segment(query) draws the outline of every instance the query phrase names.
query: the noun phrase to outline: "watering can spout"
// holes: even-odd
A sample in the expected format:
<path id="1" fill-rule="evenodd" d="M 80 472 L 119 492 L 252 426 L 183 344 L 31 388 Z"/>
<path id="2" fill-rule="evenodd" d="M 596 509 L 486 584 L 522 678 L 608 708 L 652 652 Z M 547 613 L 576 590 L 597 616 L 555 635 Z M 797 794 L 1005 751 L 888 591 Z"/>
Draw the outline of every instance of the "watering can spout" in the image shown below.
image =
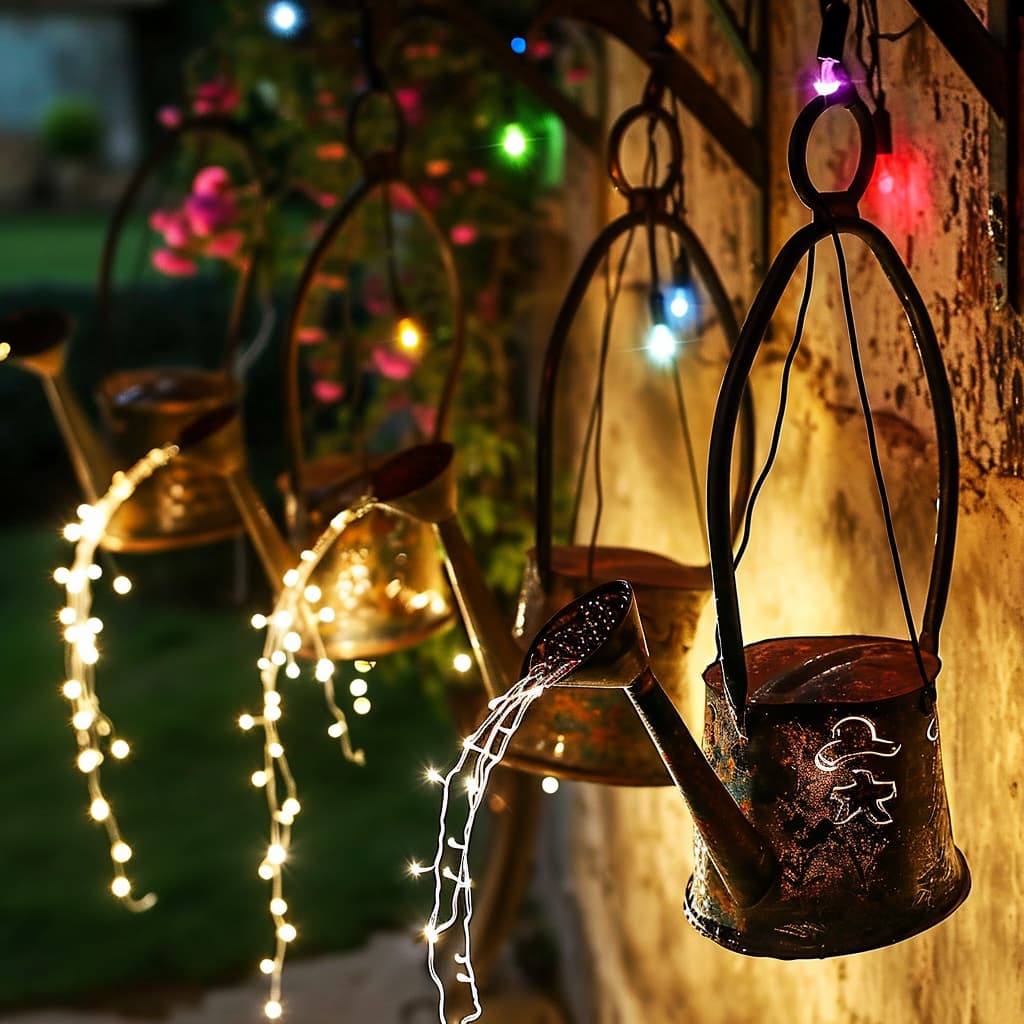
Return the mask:
<path id="1" fill-rule="evenodd" d="M 201 416 L 182 429 L 177 440 L 182 457 L 203 463 L 207 469 L 216 472 L 224 479 L 234 504 L 256 551 L 261 564 L 275 592 L 280 590 L 284 574 L 292 567 L 296 559 L 288 542 L 281 533 L 250 480 L 246 470 L 243 449 L 236 441 L 240 428 L 238 407 L 233 404 L 225 404 Z"/>
<path id="2" fill-rule="evenodd" d="M 438 442 L 409 448 L 381 465 L 372 477 L 371 491 L 376 501 L 389 509 L 433 525 L 443 548 L 447 572 L 488 694 L 491 698 L 505 692 L 518 679 L 522 652 L 509 631 L 507 620 L 485 580 L 477 560 L 457 520 L 453 446 Z"/>
<path id="3" fill-rule="evenodd" d="M 558 686 L 624 689 L 657 748 L 669 774 L 689 806 L 696 827 L 726 888 L 739 907 L 750 907 L 758 903 L 774 885 L 778 868 L 769 846 L 740 809 L 702 753 L 653 672 L 635 599 L 629 582 L 618 580 L 599 586 L 566 606 L 539 631 L 523 664 L 524 674 L 538 671 Z"/>
<path id="4" fill-rule="evenodd" d="M 47 308 L 37 308 L 16 313 L 0 320 L 0 341 L 9 346 L 9 360 L 41 378 L 46 396 L 71 459 L 76 477 L 88 501 L 93 504 L 107 488 L 115 467 L 93 425 L 79 403 L 66 379 L 65 362 L 67 343 L 73 328 L 73 320 L 63 311 Z"/>

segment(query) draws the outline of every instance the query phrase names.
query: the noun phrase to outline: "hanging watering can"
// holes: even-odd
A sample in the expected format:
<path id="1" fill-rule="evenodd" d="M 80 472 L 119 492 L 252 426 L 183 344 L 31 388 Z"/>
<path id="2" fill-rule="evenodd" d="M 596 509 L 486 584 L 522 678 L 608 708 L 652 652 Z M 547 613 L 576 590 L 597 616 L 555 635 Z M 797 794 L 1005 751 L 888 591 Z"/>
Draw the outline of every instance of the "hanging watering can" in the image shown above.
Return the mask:
<path id="1" fill-rule="evenodd" d="M 290 468 L 283 481 L 288 537 L 279 530 L 246 474 L 244 461 L 231 445 L 204 444 L 201 461 L 216 468 L 225 481 L 272 585 L 279 590 L 284 575 L 328 527 L 334 516 L 366 496 L 374 468 L 385 460 L 378 456 L 335 454 L 308 462 L 302 431 L 299 380 L 299 336 L 307 301 L 332 245 L 361 205 L 375 192 L 401 188 L 435 239 L 446 279 L 453 314 L 451 357 L 435 418 L 434 436 L 442 436 L 461 364 L 464 335 L 464 309 L 452 251 L 428 209 L 400 175 L 402 121 L 392 96 L 399 140 L 388 150 L 365 153 L 355 130 L 359 111 L 372 91 L 357 98 L 349 114 L 347 146 L 363 166 L 363 180 L 330 218 L 303 269 L 289 319 L 285 357 L 285 405 Z M 451 621 L 453 607 L 430 526 L 387 509 L 371 508 L 349 524 L 319 564 L 312 578 L 321 595 L 310 602 L 325 648 L 332 659 L 370 659 L 417 644 Z M 205 440 L 218 431 L 231 429 L 232 411 L 228 408 L 195 425 L 189 435 Z M 312 656 L 312 646 L 306 642 L 302 653 Z"/>
<path id="2" fill-rule="evenodd" d="M 710 595 L 711 581 L 709 567 L 686 565 L 652 552 L 619 547 L 555 544 L 552 537 L 553 470 L 553 432 L 559 367 L 567 337 L 590 282 L 616 240 L 640 226 L 650 232 L 659 227 L 676 238 L 695 276 L 703 283 L 727 341 L 732 345 L 739 331 L 728 296 L 706 251 L 681 215 L 677 199 L 682 173 L 682 143 L 677 122 L 656 100 L 656 92 L 649 85 L 644 102 L 621 114 L 609 136 L 609 172 L 616 189 L 626 197 L 630 209 L 601 232 L 581 263 L 558 315 L 546 353 L 539 405 L 537 449 L 537 506 L 536 547 L 529 552 L 516 621 L 516 634 L 528 641 L 556 609 L 604 579 L 627 578 L 633 583 L 644 624 L 654 648 L 654 662 L 671 693 L 679 697 L 687 689 L 688 654 L 701 611 Z M 557 691 L 532 706 L 510 746 L 505 762 L 524 770 L 600 782 L 635 785 L 662 785 L 670 782 L 623 695 L 613 692 Z M 672 144 L 665 179 L 656 186 L 640 187 L 629 184 L 622 169 L 620 146 L 627 129 L 639 120 L 655 120 L 664 127 Z M 753 417 L 749 396 L 743 397 L 742 442 L 732 521 L 738 526 L 750 487 L 753 452 Z"/>
<path id="3" fill-rule="evenodd" d="M 239 275 L 221 368 L 215 371 L 181 367 L 156 367 L 114 370 L 112 364 L 113 335 L 111 317 L 113 271 L 120 240 L 134 203 L 149 178 L 178 147 L 181 139 L 192 135 L 213 136 L 235 143 L 252 171 L 253 162 L 247 139 L 236 124 L 203 118 L 186 122 L 172 132 L 135 171 L 114 211 L 105 240 L 99 272 L 97 315 L 103 346 L 103 372 L 97 396 L 104 425 L 102 434 L 96 431 L 71 390 L 65 375 L 65 354 L 72 327 L 71 320 L 58 312 L 37 310 L 7 318 L 0 327 L 11 346 L 11 360 L 40 376 L 86 500 L 93 503 L 105 492 L 114 471 L 129 466 L 149 450 L 173 440 L 180 430 L 199 416 L 239 397 L 240 387 L 235 375 L 236 352 L 248 306 L 256 261 L 251 253 Z M 222 480 L 202 467 L 173 464 L 144 482 L 115 514 L 100 544 L 109 550 L 135 552 L 166 550 L 210 543 L 239 533 L 243 528 Z M 231 441 L 241 455 L 243 448 L 242 432 L 236 420 Z M 259 182 L 253 174 L 253 186 L 259 194 Z"/>
<path id="4" fill-rule="evenodd" d="M 831 102 L 815 98 L 798 117 L 790 142 L 790 170 L 799 196 L 816 216 L 782 248 L 753 304 L 723 382 L 713 427 L 707 503 L 721 660 L 707 669 L 703 755 L 655 678 L 629 588 L 622 582 L 608 585 L 565 609 L 541 631 L 527 664 L 537 665 L 560 649 L 587 648 L 560 684 L 602 689 L 624 687 L 692 812 L 697 830 L 695 870 L 686 892 L 686 915 L 701 933 L 738 952 L 784 958 L 821 957 L 858 952 L 900 941 L 941 921 L 965 899 L 970 886 L 969 868 L 953 841 L 942 769 L 934 694 L 939 632 L 949 585 L 956 527 L 958 472 L 955 422 L 950 393 L 935 333 L 920 295 L 892 245 L 879 229 L 859 217 L 856 204 L 870 178 L 874 158 L 870 113 L 848 85 L 833 99 L 851 109 L 863 136 L 860 165 L 848 191 L 822 195 L 812 188 L 806 172 L 806 143 L 814 122 Z M 936 541 L 920 641 L 857 635 L 771 639 L 743 647 L 729 521 L 730 462 L 740 401 L 754 358 L 785 287 L 804 255 L 825 237 L 856 236 L 874 253 L 900 299 L 925 370 L 936 424 L 939 461 Z M 605 601 L 618 610 L 614 626 L 579 637 L 578 612 L 586 601 Z"/>

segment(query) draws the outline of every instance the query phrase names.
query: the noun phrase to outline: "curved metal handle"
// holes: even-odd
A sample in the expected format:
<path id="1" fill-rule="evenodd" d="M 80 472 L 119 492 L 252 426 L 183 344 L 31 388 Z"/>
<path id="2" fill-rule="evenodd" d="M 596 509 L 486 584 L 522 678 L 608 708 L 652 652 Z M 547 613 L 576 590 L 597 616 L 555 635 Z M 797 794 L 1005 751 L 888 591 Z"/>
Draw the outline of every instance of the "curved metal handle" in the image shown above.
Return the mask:
<path id="1" fill-rule="evenodd" d="M 631 229 L 643 226 L 662 227 L 678 237 L 690 260 L 691 267 L 707 289 L 731 348 L 739 334 L 736 318 L 723 285 L 709 257 L 697 237 L 681 218 L 666 211 L 635 210 L 622 215 L 603 230 L 586 253 L 574 277 L 558 314 L 546 349 L 539 400 L 536 461 L 537 473 L 537 506 L 536 551 L 538 572 L 544 591 L 550 592 L 552 585 L 551 555 L 552 541 L 553 457 L 553 430 L 558 371 L 569 332 L 590 283 L 615 241 Z M 725 512 L 734 537 L 741 524 L 753 477 L 754 430 L 752 401 L 748 389 L 742 389 L 737 415 L 742 415 L 742 447 L 738 481 L 731 512 Z"/>
<path id="2" fill-rule="evenodd" d="M 434 429 L 430 441 L 439 441 L 445 436 L 453 396 L 461 369 L 465 339 L 465 305 L 452 248 L 429 209 L 413 187 L 402 179 L 395 168 L 380 168 L 379 172 L 361 181 L 330 218 L 306 261 L 299 279 L 291 307 L 283 350 L 283 377 L 290 488 L 297 503 L 297 515 L 300 520 L 304 516 L 305 474 L 306 461 L 302 429 L 298 365 L 298 335 L 306 305 L 317 275 L 336 239 L 357 210 L 379 188 L 399 187 L 407 193 L 419 217 L 434 238 L 446 277 L 452 312 L 452 340 L 449 367 L 438 403 Z"/>
<path id="3" fill-rule="evenodd" d="M 641 103 L 628 109 L 619 116 L 609 133 L 608 146 L 608 171 L 615 188 L 627 199 L 631 199 L 635 193 L 642 192 L 665 201 L 682 182 L 682 169 L 683 151 L 681 134 L 675 117 L 666 109 L 658 105 L 647 103 Z M 671 146 L 671 153 L 667 163 L 664 180 L 654 186 L 635 186 L 629 183 L 622 166 L 621 153 L 622 142 L 628 129 L 642 118 L 660 123 L 667 131 Z"/>
<path id="4" fill-rule="evenodd" d="M 713 423 L 709 455 L 707 501 L 711 566 L 724 684 L 738 724 L 742 730 L 749 688 L 738 604 L 731 538 L 724 528 L 729 516 L 729 494 L 734 434 L 741 401 L 753 362 L 783 293 L 807 252 L 834 232 L 853 235 L 865 243 L 879 263 L 904 309 L 925 373 L 932 401 L 938 447 L 938 489 L 936 538 L 920 639 L 920 648 L 936 655 L 952 568 L 957 517 L 958 465 L 956 426 L 950 390 L 936 335 L 924 301 L 893 245 L 878 227 L 858 217 L 817 219 L 797 232 L 785 245 L 772 264 L 746 318 L 723 381 Z"/>
<path id="5" fill-rule="evenodd" d="M 240 275 L 229 320 L 223 364 L 224 369 L 231 368 L 237 350 L 257 264 L 257 251 L 263 235 L 264 195 L 263 184 L 257 170 L 258 163 L 252 140 L 247 131 L 239 122 L 227 118 L 188 118 L 170 132 L 138 165 L 125 187 L 111 216 L 101 254 L 97 286 L 97 317 L 102 340 L 101 363 L 105 375 L 114 366 L 112 319 L 113 277 L 116 254 L 123 231 L 135 202 L 150 177 L 175 151 L 184 137 L 194 135 L 214 135 L 234 143 L 241 153 L 257 191 L 257 222 L 253 250 Z"/>
<path id="6" fill-rule="evenodd" d="M 803 204 L 813 211 L 816 216 L 858 216 L 857 208 L 873 174 L 876 158 L 876 139 L 871 113 L 850 83 L 844 82 L 832 96 L 819 96 L 807 103 L 798 116 L 791 131 L 788 149 L 788 167 L 794 189 Z M 823 193 L 816 189 L 811 181 L 807 165 L 807 150 L 812 129 L 818 118 L 829 109 L 841 105 L 851 113 L 859 130 L 861 147 L 857 166 L 849 186 L 844 190 Z"/>

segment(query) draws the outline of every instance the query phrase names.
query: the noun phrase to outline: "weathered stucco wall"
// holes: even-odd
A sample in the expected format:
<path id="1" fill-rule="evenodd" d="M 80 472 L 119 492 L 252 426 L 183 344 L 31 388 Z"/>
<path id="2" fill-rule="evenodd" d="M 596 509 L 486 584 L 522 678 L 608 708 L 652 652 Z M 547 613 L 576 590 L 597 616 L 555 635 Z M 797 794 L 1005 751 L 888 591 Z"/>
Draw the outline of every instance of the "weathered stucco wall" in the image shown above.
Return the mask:
<path id="1" fill-rule="evenodd" d="M 675 792 L 566 785 L 557 798 L 563 900 L 555 900 L 568 950 L 565 977 L 578 1019 L 589 1024 L 688 1021 L 710 1024 L 889 1024 L 908 1022 L 987 1024 L 1024 1018 L 1024 825 L 1020 789 L 1024 752 L 1024 637 L 1020 609 L 1024 577 L 1024 410 L 1021 397 L 1024 332 L 1020 320 L 991 308 L 987 215 L 989 111 L 930 33 L 920 24 L 900 41 L 882 47 L 897 150 L 892 194 L 871 193 L 861 208 L 890 234 L 914 275 L 931 313 L 947 360 L 961 435 L 962 484 L 956 568 L 941 646 L 940 709 L 944 758 L 955 836 L 970 864 L 975 886 L 966 904 L 944 924 L 893 948 L 829 961 L 788 963 L 741 958 L 696 935 L 684 920 L 680 903 L 692 861 L 689 817 Z M 801 633 L 904 632 L 856 399 L 832 252 L 822 244 L 812 310 L 796 370 L 780 459 L 759 504 L 754 540 L 739 577 L 746 639 Z M 639 346 L 644 293 L 627 288 L 644 277 L 644 264 L 631 263 L 614 340 L 605 437 L 605 502 L 601 539 L 685 556 L 692 541 L 692 514 L 670 470 L 681 458 L 675 429 L 637 412 L 657 406 Z M 935 445 L 922 378 L 896 301 L 860 246 L 848 245 L 858 325 L 914 607 L 920 609 L 932 531 Z M 687 118 L 687 196 L 691 219 L 744 312 L 758 281 L 751 269 L 755 210 L 751 191 Z M 817 3 L 775 0 L 773 7 L 771 255 L 808 216 L 790 189 L 784 163 L 789 127 L 807 93 L 818 33 Z M 782 358 L 792 332 L 799 287 L 789 291 L 755 375 L 760 462 L 766 452 Z M 848 117 L 835 113 L 814 137 L 821 153 L 811 165 L 822 188 L 839 187 L 857 152 Z M 737 95 L 739 75 L 728 70 L 727 50 L 709 42 L 700 3 L 692 15 L 677 10 L 684 46 L 698 64 L 714 64 L 720 83 Z M 711 607 L 703 615 L 690 667 L 693 687 L 683 714 L 695 726 L 703 714 L 699 673 L 714 653 Z M 633 60 L 615 52 L 612 111 L 638 98 L 643 76 Z M 890 32 L 911 23 L 914 14 L 902 0 L 883 0 L 881 25 Z M 584 346 L 595 351 L 596 295 Z M 573 415 L 580 430 L 590 402 L 580 401 Z M 592 353 L 578 355 L 577 372 L 593 367 Z"/>

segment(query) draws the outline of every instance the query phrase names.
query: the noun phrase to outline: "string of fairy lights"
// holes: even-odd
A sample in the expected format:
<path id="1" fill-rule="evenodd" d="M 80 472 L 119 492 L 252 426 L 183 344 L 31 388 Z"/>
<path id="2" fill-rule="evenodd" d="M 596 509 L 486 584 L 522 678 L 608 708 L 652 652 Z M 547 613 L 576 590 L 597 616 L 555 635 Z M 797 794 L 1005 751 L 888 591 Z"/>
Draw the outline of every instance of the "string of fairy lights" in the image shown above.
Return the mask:
<path id="1" fill-rule="evenodd" d="M 175 444 L 153 449 L 127 471 L 115 473 L 108 491 L 93 505 L 78 505 L 78 520 L 65 525 L 63 537 L 76 545 L 72 565 L 57 568 L 53 574 L 56 582 L 65 588 L 66 600 L 57 617 L 63 629 L 65 652 L 65 679 L 61 691 L 72 707 L 71 722 L 78 744 L 77 766 L 87 779 L 90 818 L 106 827 L 114 874 L 110 887 L 112 894 L 133 911 L 145 911 L 157 902 L 154 893 L 135 898 L 125 867 L 134 852 L 123 838 L 114 811 L 102 788 L 100 767 L 108 756 L 119 762 L 130 754 L 130 743 L 116 732 L 112 719 L 102 711 L 96 687 L 95 668 L 100 656 L 96 638 L 104 626 L 101 619 L 92 615 L 92 583 L 102 578 L 103 568 L 95 561 L 96 551 L 111 519 L 145 479 L 164 466 L 179 453 Z M 120 574 L 112 580 L 112 589 L 121 596 L 131 591 L 131 580 Z"/>
<path id="2" fill-rule="evenodd" d="M 287 679 L 297 679 L 302 673 L 296 657 L 307 643 L 316 655 L 314 677 L 322 687 L 325 702 L 332 719 L 327 735 L 339 741 L 345 758 L 363 765 L 364 753 L 352 747 L 347 717 L 336 701 L 334 682 L 335 664 L 327 655 L 318 626 L 334 620 L 334 608 L 326 603 L 315 616 L 310 606 L 322 600 L 321 588 L 311 581 L 311 575 L 342 532 L 374 507 L 372 499 L 365 498 L 334 516 L 312 548 L 301 552 L 298 564 L 283 575 L 281 591 L 269 616 L 258 613 L 251 618 L 253 628 L 267 630 L 262 654 L 257 663 L 262 687 L 263 704 L 261 714 L 242 713 L 237 723 L 244 732 L 261 725 L 264 739 L 263 765 L 250 775 L 251 784 L 265 793 L 269 815 L 269 845 L 257 868 L 259 877 L 271 884 L 269 911 L 273 922 L 275 938 L 274 954 L 260 960 L 259 970 L 269 977 L 269 996 L 263 1007 L 266 1018 L 277 1021 L 282 1015 L 282 975 L 287 946 L 297 938 L 297 928 L 288 917 L 288 905 L 283 892 L 283 868 L 289 857 L 294 820 L 302 809 L 280 732 L 284 704 L 277 683 L 282 668 Z M 354 668 L 361 674 L 349 686 L 356 714 L 367 714 L 371 709 L 364 675 L 373 667 L 373 662 L 357 661 Z"/>
<path id="3" fill-rule="evenodd" d="M 453 768 L 444 776 L 435 768 L 427 768 L 426 779 L 442 787 L 438 840 L 434 858 L 428 866 L 412 861 L 407 870 L 414 876 L 432 873 L 434 877 L 434 904 L 422 934 L 428 943 L 428 971 L 438 991 L 438 1011 L 441 1024 L 447 1024 L 445 983 L 438 970 L 436 948 L 444 933 L 461 924 L 462 948 L 453 954 L 457 982 L 467 985 L 474 1010 L 460 1019 L 460 1024 L 467 1024 L 480 1018 L 482 1009 L 472 957 L 470 932 L 473 913 L 473 884 L 469 861 L 471 841 L 478 813 L 485 795 L 491 773 L 504 756 L 509 744 L 530 706 L 543 692 L 549 682 L 538 673 L 525 676 L 505 693 L 489 702 L 489 713 L 479 727 L 463 741 L 461 754 Z M 450 834 L 448 819 L 454 786 L 461 781 L 469 804 L 461 833 Z M 446 918 L 441 918 L 447 882 L 452 883 Z"/>

